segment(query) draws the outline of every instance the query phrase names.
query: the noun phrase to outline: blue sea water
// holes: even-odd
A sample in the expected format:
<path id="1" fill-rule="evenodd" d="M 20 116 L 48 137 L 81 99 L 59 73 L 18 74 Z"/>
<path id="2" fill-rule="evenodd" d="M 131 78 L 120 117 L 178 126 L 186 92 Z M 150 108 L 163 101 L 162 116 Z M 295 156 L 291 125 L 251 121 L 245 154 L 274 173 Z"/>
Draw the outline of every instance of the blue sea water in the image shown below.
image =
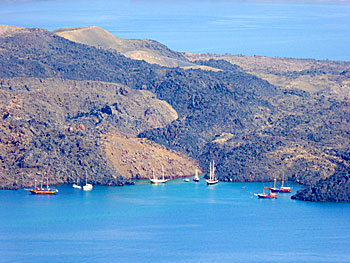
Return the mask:
<path id="1" fill-rule="evenodd" d="M 290 200 L 290 194 L 280 194 L 277 200 L 260 200 L 252 194 L 262 192 L 263 183 L 222 183 L 212 186 L 206 186 L 203 181 L 198 183 L 175 180 L 162 185 L 153 185 L 146 183 L 124 187 L 95 187 L 93 191 L 87 192 L 75 189 L 68 185 L 60 186 L 58 196 L 34 196 L 23 190 L 15 191 L 0 191 L 0 262 L 145 262 L 217 263 L 234 262 L 318 262 L 350 262 L 350 204 L 340 203 L 315 203 Z M 300 186 L 292 185 L 294 193 Z"/>
<path id="2" fill-rule="evenodd" d="M 122 38 L 143 38 L 157 40 L 175 50 L 199 53 L 225 53 L 251 55 L 341 60 L 350 61 L 350 1 L 346 0 L 341 1 L 293 0 L 280 1 L 276 0 L 266 1 L 204 0 L 88 0 L 6 0 L 0 2 L 0 24 L 7 24 L 28 27 L 38 27 L 53 30 L 64 27 L 77 27 L 97 25 Z"/>
<path id="3" fill-rule="evenodd" d="M 179 180 L 163 185 L 151 185 L 147 183 L 128 187 L 96 187 L 90 193 L 73 189 L 69 186 L 60 186 L 58 196 L 32 196 L 23 190 L 15 191 L 0 191 L 0 262 L 171 262 L 211 262 L 350 262 L 350 204 L 313 203 L 290 200 L 290 194 L 280 194 L 278 200 L 259 200 L 250 193 L 260 193 L 263 185 L 259 183 L 222 183 L 209 187 L 202 184 L 188 183 Z M 51 30 L 59 28 L 97 25 L 122 38 L 140 38 L 155 39 L 175 50 L 203 53 L 224 53 L 341 60 L 350 61 L 350 3 L 346 1 L 212 1 L 152 0 L 146 1 L 78 0 L 0 1 L 0 24 L 45 28 Z M 293 185 L 294 193 L 300 186 Z"/>

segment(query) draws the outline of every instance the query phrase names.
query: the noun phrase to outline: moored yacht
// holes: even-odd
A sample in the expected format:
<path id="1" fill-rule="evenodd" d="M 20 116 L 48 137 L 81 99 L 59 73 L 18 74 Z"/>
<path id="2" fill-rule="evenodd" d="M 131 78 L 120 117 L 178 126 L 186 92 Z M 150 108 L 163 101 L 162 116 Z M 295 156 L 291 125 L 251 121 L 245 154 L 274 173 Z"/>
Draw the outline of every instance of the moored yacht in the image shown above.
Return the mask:
<path id="1" fill-rule="evenodd" d="M 212 185 L 217 183 L 220 181 L 216 178 L 215 177 L 215 165 L 213 160 L 213 163 L 210 163 L 210 170 L 209 179 L 206 179 L 207 185 Z"/>
<path id="2" fill-rule="evenodd" d="M 284 184 L 284 174 L 282 174 L 282 178 L 281 187 L 279 188 L 276 187 L 277 178 L 275 176 L 274 181 L 274 187 L 270 188 L 268 188 L 272 191 L 270 192 L 277 193 L 290 193 L 291 191 L 291 187 L 285 187 Z"/>
<path id="3" fill-rule="evenodd" d="M 36 178 L 34 180 L 34 188 L 32 189 L 24 189 L 30 192 L 31 194 L 36 195 L 54 195 L 59 192 L 58 191 L 57 189 L 52 189 L 49 187 L 48 176 L 47 174 L 47 185 L 45 189 L 43 186 L 43 174 L 41 174 L 41 183 L 40 187 L 37 187 Z"/>
<path id="4" fill-rule="evenodd" d="M 87 171 L 86 173 L 86 182 L 84 186 L 83 187 L 84 192 L 85 191 L 89 191 L 93 189 L 93 185 L 88 183 L 87 178 Z"/>
<path id="5" fill-rule="evenodd" d="M 253 194 L 259 198 L 268 199 L 275 199 L 277 198 L 277 194 L 272 192 L 271 189 L 268 195 L 267 193 L 266 195 L 265 190 L 269 189 L 271 188 L 265 188 L 265 186 L 262 194 Z"/>
<path id="6" fill-rule="evenodd" d="M 156 184 L 159 183 L 167 183 L 165 182 L 169 181 L 169 179 L 165 179 L 164 173 L 164 169 L 162 165 L 162 178 L 159 178 L 155 177 L 154 172 L 155 171 L 152 171 L 153 175 L 151 179 L 150 177 L 150 183 Z"/>
<path id="7" fill-rule="evenodd" d="M 196 168 L 195 173 L 195 175 L 193 179 L 193 181 L 198 182 L 199 182 L 200 179 L 198 175 L 198 171 Z"/>
<path id="8" fill-rule="evenodd" d="M 82 186 L 79 185 L 79 178 L 77 178 L 77 182 L 75 185 L 75 182 L 72 186 L 73 188 L 78 189 L 82 189 Z"/>

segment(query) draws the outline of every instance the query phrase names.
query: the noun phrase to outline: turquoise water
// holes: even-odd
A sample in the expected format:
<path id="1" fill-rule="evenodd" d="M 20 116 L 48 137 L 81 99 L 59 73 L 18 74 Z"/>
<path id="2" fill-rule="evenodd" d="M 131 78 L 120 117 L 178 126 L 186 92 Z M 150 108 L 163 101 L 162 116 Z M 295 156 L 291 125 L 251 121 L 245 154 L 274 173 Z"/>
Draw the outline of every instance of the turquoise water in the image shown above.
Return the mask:
<path id="1" fill-rule="evenodd" d="M 39 262 L 195 262 L 350 262 L 350 204 L 314 203 L 291 200 L 289 194 L 279 194 L 278 200 L 259 200 L 252 194 L 261 192 L 263 183 L 221 183 L 208 187 L 203 183 L 184 183 L 181 179 L 161 185 L 152 185 L 147 183 L 124 187 L 96 187 L 90 193 L 74 189 L 69 186 L 60 186 L 58 196 L 32 196 L 23 190 L 15 191 L 0 191 L 0 262 L 31 262 L 35 259 Z M 292 185 L 294 192 L 298 189 L 298 185 Z"/>
<path id="2" fill-rule="evenodd" d="M 157 40 L 175 50 L 202 53 L 225 53 L 253 55 L 341 60 L 350 61 L 350 1 L 346 0 L 342 1 L 244 1 L 222 0 L 215 1 L 205 0 L 135 0 L 131 1 L 123 0 L 74 0 L 9 0 L 0 2 L 0 24 L 7 24 L 28 27 L 39 27 L 52 30 L 64 27 L 76 27 L 97 25 L 122 38 L 143 38 Z"/>

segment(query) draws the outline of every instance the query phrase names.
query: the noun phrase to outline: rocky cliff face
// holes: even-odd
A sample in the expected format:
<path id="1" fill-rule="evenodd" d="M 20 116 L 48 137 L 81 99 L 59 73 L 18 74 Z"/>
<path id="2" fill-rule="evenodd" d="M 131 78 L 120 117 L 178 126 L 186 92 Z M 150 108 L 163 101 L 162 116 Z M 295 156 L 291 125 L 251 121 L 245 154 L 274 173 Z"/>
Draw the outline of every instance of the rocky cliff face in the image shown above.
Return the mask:
<path id="1" fill-rule="evenodd" d="M 109 143 L 102 136 L 112 130 L 133 136 L 146 129 L 161 127 L 174 121 L 177 117 L 176 111 L 166 102 L 158 100 L 155 95 L 148 91 L 137 91 L 119 84 L 90 81 L 76 81 L 57 79 L 18 78 L 0 80 L 0 111 L 1 125 L 0 155 L 1 167 L 0 187 L 9 189 L 31 186 L 34 182 L 33 176 L 38 172 L 51 174 L 50 183 L 74 182 L 78 178 L 83 182 L 88 175 L 89 180 L 97 184 L 107 184 L 111 185 L 122 184 L 126 182 L 125 178 L 131 176 L 122 174 L 106 156 L 106 150 L 103 143 Z M 189 166 L 195 167 L 195 163 L 187 160 Z M 167 150 L 163 149 L 165 154 Z"/>
<path id="2" fill-rule="evenodd" d="M 155 143 L 146 139 L 128 137 L 115 132 L 110 132 L 102 138 L 106 152 L 107 157 L 113 164 L 117 171 L 125 177 L 133 179 L 148 179 L 152 178 L 153 174 L 158 177 L 162 177 L 162 172 L 164 171 L 165 178 L 172 178 L 189 176 L 194 174 L 196 169 L 200 171 L 200 167 L 195 160 L 184 155 L 178 152 L 172 151 L 161 145 Z"/>
<path id="3" fill-rule="evenodd" d="M 340 202 L 350 202 L 350 172 L 348 167 L 340 163 L 337 167 L 336 172 L 329 177 L 321 180 L 317 183 L 297 192 L 298 193 L 291 197 L 294 199 L 306 201 L 317 201 Z"/>
<path id="4" fill-rule="evenodd" d="M 200 67 L 216 68 L 216 71 L 196 69 L 166 68 L 127 58 L 114 50 L 78 44 L 41 29 L 10 29 L 0 36 L 0 75 L 3 79 L 1 85 L 2 147 L 7 151 L 1 156 L 2 168 L 2 186 L 10 188 L 27 183 L 30 169 L 38 169 L 48 164 L 54 164 L 55 182 L 71 182 L 76 176 L 83 177 L 86 170 L 102 175 L 95 183 L 118 184 L 126 177 L 143 177 L 142 170 L 155 165 L 147 165 L 137 158 L 147 151 L 140 144 L 150 146 L 148 153 L 159 152 L 154 156 L 162 156 L 163 166 L 172 162 L 183 168 L 184 174 L 197 167 L 196 162 L 188 166 L 184 165 L 187 159 L 180 155 L 173 156 L 173 161 L 167 161 L 165 155 L 171 156 L 172 152 L 163 153 L 162 147 L 143 142 L 147 139 L 197 160 L 205 172 L 211 159 L 217 163 L 217 174 L 221 180 L 238 181 L 265 181 L 283 173 L 291 180 L 308 185 L 316 185 L 320 182 L 330 183 L 339 172 L 339 163 L 349 170 L 349 161 L 338 152 L 347 152 L 349 141 L 350 104 L 346 86 L 349 80 L 347 63 L 326 62 L 318 63 L 309 60 L 298 72 L 294 60 L 286 59 L 286 66 L 278 73 L 278 67 L 283 64 L 283 60 L 263 59 L 276 63 L 264 73 L 264 67 L 254 60 L 255 68 L 249 69 L 249 63 L 240 58 L 238 65 L 232 64 L 233 60 L 221 58 L 193 60 Z M 320 80 L 328 78 L 320 88 L 312 83 L 312 88 L 286 85 L 287 80 Z M 261 77 L 269 79 L 273 76 L 282 80 L 272 85 Z M 129 161 L 138 160 L 136 164 L 124 166 L 120 159 Z M 100 138 L 109 138 L 111 143 L 106 143 Z M 131 145 L 140 150 L 131 151 Z M 112 157 L 115 151 L 119 158 Z"/>

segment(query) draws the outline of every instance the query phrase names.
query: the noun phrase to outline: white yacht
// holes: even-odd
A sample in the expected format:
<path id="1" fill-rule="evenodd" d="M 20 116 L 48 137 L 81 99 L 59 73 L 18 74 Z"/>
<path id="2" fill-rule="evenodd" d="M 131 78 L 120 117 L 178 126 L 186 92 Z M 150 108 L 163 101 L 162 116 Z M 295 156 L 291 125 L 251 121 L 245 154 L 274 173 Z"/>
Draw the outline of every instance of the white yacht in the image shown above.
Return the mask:
<path id="1" fill-rule="evenodd" d="M 200 179 L 198 175 L 198 171 L 197 168 L 195 171 L 195 175 L 193 179 L 193 181 L 198 182 Z"/>
<path id="2" fill-rule="evenodd" d="M 215 177 L 215 165 L 213 160 L 213 163 L 210 163 L 210 172 L 209 179 L 206 179 L 207 185 L 212 185 L 217 183 L 220 181 L 216 178 Z"/>
<path id="3" fill-rule="evenodd" d="M 150 178 L 150 182 L 154 184 L 161 183 L 167 183 L 165 182 L 169 181 L 169 179 L 165 179 L 164 174 L 164 169 L 162 165 L 162 178 L 158 179 L 160 178 L 155 177 L 154 172 L 155 171 L 152 171 L 153 175 L 151 179 Z"/>

